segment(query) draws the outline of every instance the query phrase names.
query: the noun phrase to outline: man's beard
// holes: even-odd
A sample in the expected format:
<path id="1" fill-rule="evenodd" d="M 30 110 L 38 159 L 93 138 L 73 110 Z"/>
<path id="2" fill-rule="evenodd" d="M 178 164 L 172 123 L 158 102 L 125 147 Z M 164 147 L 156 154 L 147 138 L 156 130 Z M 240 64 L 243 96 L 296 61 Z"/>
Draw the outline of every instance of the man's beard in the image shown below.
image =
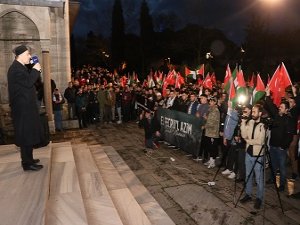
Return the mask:
<path id="1" fill-rule="evenodd" d="M 258 116 L 252 116 L 252 119 L 255 121 L 259 120 L 260 117 Z"/>

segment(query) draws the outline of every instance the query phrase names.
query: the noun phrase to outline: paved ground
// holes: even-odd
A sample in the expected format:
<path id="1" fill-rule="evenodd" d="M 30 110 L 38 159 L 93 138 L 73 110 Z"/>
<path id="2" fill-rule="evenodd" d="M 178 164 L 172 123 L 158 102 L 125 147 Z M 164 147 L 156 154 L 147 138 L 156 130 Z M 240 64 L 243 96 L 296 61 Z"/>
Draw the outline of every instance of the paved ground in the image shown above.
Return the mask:
<path id="1" fill-rule="evenodd" d="M 241 224 L 300 224 L 300 200 L 298 200 L 287 197 L 287 193 L 280 193 L 284 214 L 281 211 L 276 191 L 272 185 L 267 185 L 265 189 L 266 193 L 266 198 L 264 210 L 255 211 L 253 207 L 253 202 L 244 205 L 238 204 L 235 209 L 233 200 L 237 198 L 241 192 L 242 185 L 238 184 L 235 192 L 234 182 L 225 177 L 220 172 L 216 178 L 216 185 L 208 187 L 207 182 L 212 181 L 218 168 L 208 169 L 203 165 L 193 161 L 180 150 L 173 150 L 162 144 L 159 150 L 155 152 L 150 156 L 144 153 L 144 141 L 143 130 L 138 128 L 136 123 L 120 124 L 111 124 L 100 126 L 91 126 L 87 129 L 81 130 L 76 129 L 65 131 L 52 136 L 53 142 L 64 141 L 70 141 L 73 143 L 80 143 L 84 142 L 90 145 L 96 144 L 109 145 L 114 147 L 130 167 L 137 176 L 177 225 L 218 224 L 230 225 Z M 297 191 L 300 191 L 300 182 L 296 181 L 295 186 Z M 171 156 L 175 161 L 170 160 Z"/>

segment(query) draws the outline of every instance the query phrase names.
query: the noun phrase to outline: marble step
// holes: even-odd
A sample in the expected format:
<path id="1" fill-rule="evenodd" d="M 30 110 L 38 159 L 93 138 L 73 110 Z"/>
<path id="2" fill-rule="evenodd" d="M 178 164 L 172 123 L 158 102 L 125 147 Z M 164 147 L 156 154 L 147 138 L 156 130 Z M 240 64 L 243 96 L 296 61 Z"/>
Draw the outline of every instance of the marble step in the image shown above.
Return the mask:
<path id="1" fill-rule="evenodd" d="M 51 225 L 88 225 L 87 220 L 81 192 L 79 185 L 78 176 L 74 159 L 71 143 L 67 142 L 62 143 L 52 143 L 52 158 L 51 173 L 50 188 L 49 199 L 47 205 L 46 224 Z"/>
<path id="2" fill-rule="evenodd" d="M 90 225 L 123 225 L 123 224 L 119 215 L 111 198 L 106 186 L 100 173 L 97 167 L 90 151 L 86 144 L 77 144 L 72 146 L 73 152 L 79 179 L 79 184 L 81 189 L 84 205 L 85 206 L 88 223 Z"/>
<path id="3" fill-rule="evenodd" d="M 125 225 L 151 225 L 151 223 L 141 207 L 136 200 L 121 177 L 116 169 L 113 165 L 101 146 L 99 145 L 95 145 L 89 147 L 95 159 L 97 165 L 105 183 L 107 187 L 111 197 L 115 205 L 124 224 Z"/>
<path id="4" fill-rule="evenodd" d="M 19 149 L 14 145 L 1 145 L 0 150 L 0 225 L 44 225 L 45 223 L 46 205 L 49 193 L 50 172 L 51 160 L 51 142 L 48 146 L 34 150 L 34 158 L 38 158 L 42 161 L 40 163 L 45 167 L 39 171 L 28 171 L 24 172 L 21 166 L 21 163 Z"/>
<path id="5" fill-rule="evenodd" d="M 175 225 L 175 224 L 168 215 L 162 208 L 152 195 L 151 195 L 147 189 L 140 181 L 129 167 L 122 158 L 112 146 L 102 146 L 102 148 L 105 152 L 119 173 L 136 200 L 142 208 L 149 219 L 153 225 Z"/>

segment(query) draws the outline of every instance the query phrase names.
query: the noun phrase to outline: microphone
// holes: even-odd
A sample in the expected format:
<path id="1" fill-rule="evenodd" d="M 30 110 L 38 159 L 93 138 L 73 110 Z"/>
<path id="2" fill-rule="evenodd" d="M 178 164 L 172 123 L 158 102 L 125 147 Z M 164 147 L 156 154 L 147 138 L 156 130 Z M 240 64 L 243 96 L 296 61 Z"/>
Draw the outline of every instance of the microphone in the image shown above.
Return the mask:
<path id="1" fill-rule="evenodd" d="M 39 63 L 39 60 L 37 56 L 32 56 L 32 58 L 30 60 L 30 64 L 34 64 L 32 65 Z"/>
<path id="2" fill-rule="evenodd" d="M 38 56 L 35 55 L 31 57 L 33 58 L 30 59 L 30 64 L 34 65 L 38 63 L 39 63 L 39 61 Z M 40 68 L 39 72 L 41 73 L 42 71 Z"/>

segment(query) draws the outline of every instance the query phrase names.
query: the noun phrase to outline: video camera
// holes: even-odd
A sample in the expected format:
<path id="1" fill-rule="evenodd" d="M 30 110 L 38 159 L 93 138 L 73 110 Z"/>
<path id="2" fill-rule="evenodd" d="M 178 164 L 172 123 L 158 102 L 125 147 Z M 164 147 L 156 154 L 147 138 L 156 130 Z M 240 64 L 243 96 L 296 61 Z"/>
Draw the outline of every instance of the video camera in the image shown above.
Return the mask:
<path id="1" fill-rule="evenodd" d="M 274 121 L 274 119 L 270 117 L 266 116 L 262 116 L 261 118 L 261 122 L 263 123 L 266 129 L 271 129 L 273 125 Z"/>

